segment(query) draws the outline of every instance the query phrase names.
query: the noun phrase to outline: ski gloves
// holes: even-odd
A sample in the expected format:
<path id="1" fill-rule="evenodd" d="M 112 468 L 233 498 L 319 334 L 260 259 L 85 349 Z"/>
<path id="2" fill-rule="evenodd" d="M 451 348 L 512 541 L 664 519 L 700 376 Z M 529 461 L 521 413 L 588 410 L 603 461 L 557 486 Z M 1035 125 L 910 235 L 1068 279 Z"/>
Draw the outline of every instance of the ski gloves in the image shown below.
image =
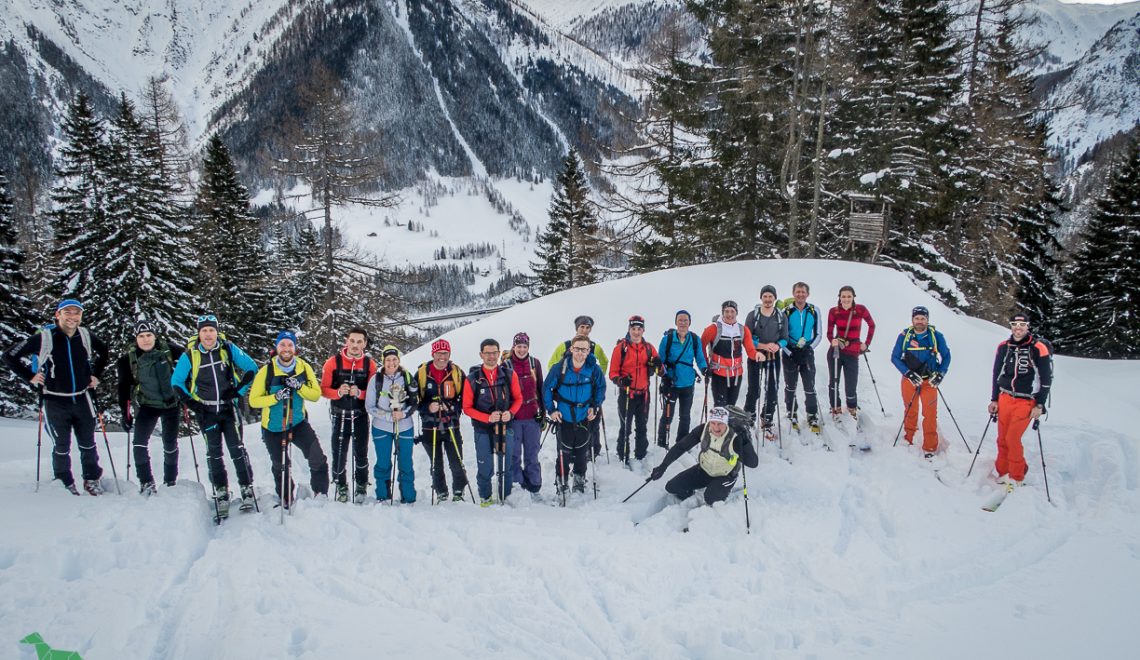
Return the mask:
<path id="1" fill-rule="evenodd" d="M 663 464 L 656 467 L 651 471 L 650 476 L 650 480 L 655 481 L 660 479 L 664 474 L 666 470 L 666 466 Z"/>
<path id="2" fill-rule="evenodd" d="M 922 378 L 916 371 L 910 370 L 903 376 L 912 383 L 916 387 L 921 387 L 922 383 Z"/>

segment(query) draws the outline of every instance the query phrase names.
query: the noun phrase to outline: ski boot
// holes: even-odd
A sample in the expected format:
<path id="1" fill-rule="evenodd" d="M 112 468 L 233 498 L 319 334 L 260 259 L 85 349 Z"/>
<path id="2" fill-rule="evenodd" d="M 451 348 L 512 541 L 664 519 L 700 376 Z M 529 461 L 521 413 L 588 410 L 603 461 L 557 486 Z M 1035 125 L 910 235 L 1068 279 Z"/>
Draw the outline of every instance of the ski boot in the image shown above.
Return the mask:
<path id="1" fill-rule="evenodd" d="M 452 502 L 460 502 L 464 501 L 464 494 L 463 490 L 459 489 L 454 491 L 451 498 Z"/>
<path id="2" fill-rule="evenodd" d="M 84 480 L 83 488 L 90 496 L 99 496 L 105 494 L 105 492 L 100 480 Z"/>
<path id="3" fill-rule="evenodd" d="M 140 494 L 145 497 L 149 497 L 157 493 L 156 487 L 154 482 L 146 482 L 141 485 L 140 490 Z"/>
<path id="4" fill-rule="evenodd" d="M 72 495 L 79 496 L 80 494 L 75 484 L 71 483 L 72 484 L 64 484 L 64 486 Z"/>
<path id="5" fill-rule="evenodd" d="M 363 504 L 366 500 L 368 495 L 367 490 L 367 483 L 358 483 L 355 490 L 353 500 L 355 504 Z"/>
<path id="6" fill-rule="evenodd" d="M 483 508 L 487 508 L 493 506 L 494 502 L 493 497 L 489 497 L 481 500 L 479 505 Z"/>
<path id="7" fill-rule="evenodd" d="M 224 486 L 215 486 L 214 490 L 215 514 L 215 523 L 218 524 L 229 516 L 229 496 L 228 487 Z"/>
<path id="8" fill-rule="evenodd" d="M 817 415 L 808 415 L 807 421 L 810 431 L 818 436 L 821 432 L 821 426 Z"/>
<path id="9" fill-rule="evenodd" d="M 241 502 L 239 506 L 239 511 L 246 512 L 255 509 L 256 505 L 256 497 L 253 485 L 244 485 L 240 487 Z"/>
<path id="10" fill-rule="evenodd" d="M 791 429 L 796 432 L 800 432 L 800 427 L 798 418 L 797 414 L 793 412 L 788 415 L 789 420 Z"/>
<path id="11" fill-rule="evenodd" d="M 768 442 L 772 442 L 776 440 L 775 427 L 771 420 L 762 420 L 762 430 L 763 438 Z"/>
<path id="12" fill-rule="evenodd" d="M 335 501 L 342 503 L 347 503 L 349 499 L 349 489 L 347 484 L 343 483 L 337 483 L 336 488 Z"/>
<path id="13" fill-rule="evenodd" d="M 585 493 L 586 481 L 585 476 L 579 475 L 574 475 L 573 479 L 574 481 L 572 489 L 573 493 Z"/>

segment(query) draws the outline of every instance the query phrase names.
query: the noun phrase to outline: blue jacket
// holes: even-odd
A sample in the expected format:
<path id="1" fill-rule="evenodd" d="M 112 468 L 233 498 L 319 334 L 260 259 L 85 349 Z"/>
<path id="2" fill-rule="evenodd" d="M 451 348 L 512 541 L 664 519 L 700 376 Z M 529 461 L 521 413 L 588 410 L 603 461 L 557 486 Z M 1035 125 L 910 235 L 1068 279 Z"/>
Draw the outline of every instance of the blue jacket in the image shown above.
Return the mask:
<path id="1" fill-rule="evenodd" d="M 543 398 L 546 410 L 551 411 L 558 410 L 565 422 L 578 423 L 586 420 L 590 408 L 600 408 L 605 398 L 606 386 L 605 375 L 593 355 L 588 356 L 580 371 L 574 371 L 569 352 L 565 358 L 550 369 L 543 382 Z"/>
<path id="2" fill-rule="evenodd" d="M 787 320 L 784 330 L 784 339 L 783 350 L 785 354 L 790 354 L 790 350 L 795 348 L 798 341 L 802 338 L 806 340 L 806 346 L 815 347 L 820 343 L 821 338 L 820 325 L 821 321 L 819 309 L 813 303 L 806 303 L 804 309 L 799 311 L 792 302 L 783 309 Z"/>
<path id="3" fill-rule="evenodd" d="M 951 352 L 944 336 L 930 325 L 927 331 L 921 334 L 916 334 L 911 326 L 899 334 L 891 355 L 892 362 L 902 375 L 912 370 L 925 378 L 937 373 L 947 374 L 951 360 Z"/>
<path id="4" fill-rule="evenodd" d="M 693 366 L 694 361 L 702 373 L 707 367 L 707 361 L 702 349 L 699 335 L 689 331 L 683 344 L 674 328 L 665 333 L 659 345 L 658 351 L 666 371 L 666 375 L 672 379 L 675 388 L 686 388 L 694 386 L 697 371 Z M 669 340 L 672 336 L 671 346 Z"/>
<path id="5" fill-rule="evenodd" d="M 208 402 L 218 407 L 232 399 L 246 394 L 252 384 L 253 378 L 259 368 L 255 361 L 233 343 L 220 336 L 217 344 L 213 350 L 207 352 L 194 337 L 187 345 L 187 349 L 178 360 L 171 376 L 171 385 L 181 391 L 181 395 Z M 234 373 L 234 367 L 244 376 L 239 380 Z M 206 364 L 201 364 L 204 358 L 208 360 Z M 224 354 L 218 352 L 224 347 Z"/>

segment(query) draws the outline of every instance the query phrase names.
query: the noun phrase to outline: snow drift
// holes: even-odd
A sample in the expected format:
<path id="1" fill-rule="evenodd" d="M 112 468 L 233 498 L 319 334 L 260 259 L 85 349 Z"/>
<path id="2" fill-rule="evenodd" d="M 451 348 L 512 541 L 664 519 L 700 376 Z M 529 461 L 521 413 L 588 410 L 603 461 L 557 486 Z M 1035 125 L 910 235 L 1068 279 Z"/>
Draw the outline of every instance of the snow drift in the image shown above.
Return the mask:
<path id="1" fill-rule="evenodd" d="M 840 285 L 851 284 L 879 323 L 870 358 L 889 417 L 882 417 L 865 368 L 859 393 L 875 448 L 869 454 L 850 455 L 840 430 L 827 426 L 835 453 L 783 436 L 793 464 L 764 447 L 759 468 L 748 472 L 751 533 L 746 535 L 743 494 L 711 508 L 682 503 L 645 518 L 658 502 L 663 482 L 653 484 L 624 506 L 619 501 L 644 481 L 646 466 L 631 472 L 602 460 L 597 466 L 600 499 L 574 497 L 566 510 L 516 493 L 510 506 L 481 509 L 466 501 L 430 507 L 426 455 L 415 450 L 419 502 L 414 506 L 341 505 L 317 499 L 302 500 L 282 527 L 268 511 L 271 495 L 267 455 L 254 426 L 245 429 L 264 513 L 233 517 L 216 529 L 184 441 L 180 485 L 145 500 L 126 482 L 124 496 L 74 498 L 53 482 L 33 493 L 36 426 L 7 420 L 0 428 L 0 529 L 0 646 L 6 658 L 31 649 L 16 642 L 34 630 L 55 647 L 78 651 L 86 658 L 325 658 L 373 655 L 416 657 L 850 658 L 1125 657 L 1140 644 L 1134 617 L 1140 573 L 1137 416 L 1135 363 L 1058 359 L 1052 411 L 1042 430 L 1053 505 L 1046 502 L 1036 436 L 1026 435 L 1030 472 L 1026 485 L 992 515 L 978 509 L 992 489 L 993 429 L 972 478 L 963 478 L 971 458 L 943 408 L 942 484 L 913 450 L 890 447 L 902 415 L 897 372 L 889 365 L 888 349 L 915 304 L 925 304 L 954 352 L 944 392 L 972 447 L 984 429 L 993 347 L 1007 333 L 998 326 L 952 313 L 895 271 L 849 263 L 788 260 L 711 265 L 655 273 L 547 296 L 452 332 L 453 358 L 466 367 L 477 361 L 478 340 L 528 331 L 543 362 L 557 342 L 566 338 L 577 313 L 595 316 L 594 337 L 610 349 L 633 312 L 647 316 L 648 336 L 656 341 L 680 307 L 691 311 L 699 329 L 728 297 L 748 308 L 769 281 L 785 296 L 797 279 L 812 284 L 814 302 L 827 309 Z M 125 435 L 110 434 L 120 478 L 125 470 Z M 551 500 L 553 442 L 544 447 L 544 491 Z M 322 406 L 310 411 L 326 449 L 330 424 Z M 606 406 L 612 454 L 617 428 L 612 389 Z M 475 473 L 470 427 L 465 426 L 467 468 Z M 427 357 L 422 348 L 405 357 L 408 365 Z M 648 464 L 656 464 L 663 451 L 651 446 Z"/>

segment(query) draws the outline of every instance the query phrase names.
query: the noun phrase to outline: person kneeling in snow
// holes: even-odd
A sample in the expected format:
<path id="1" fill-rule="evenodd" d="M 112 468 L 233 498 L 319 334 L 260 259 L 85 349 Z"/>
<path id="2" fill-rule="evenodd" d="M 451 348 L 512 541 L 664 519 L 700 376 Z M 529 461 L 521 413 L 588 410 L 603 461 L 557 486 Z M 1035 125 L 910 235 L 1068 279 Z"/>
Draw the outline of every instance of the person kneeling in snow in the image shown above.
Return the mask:
<path id="1" fill-rule="evenodd" d="M 650 479 L 657 480 L 661 478 L 670 464 L 694 447 L 700 445 L 698 463 L 672 478 L 665 486 L 666 491 L 681 500 L 687 499 L 699 488 L 705 488 L 704 498 L 707 504 L 726 500 L 740 475 L 741 461 L 746 467 L 755 468 L 760 461 L 748 434 L 738 433 L 729 426 L 729 413 L 724 407 L 717 407 L 709 412 L 709 420 L 706 424 L 699 426 L 682 438 L 669 450 L 661 463 L 651 472 Z"/>

